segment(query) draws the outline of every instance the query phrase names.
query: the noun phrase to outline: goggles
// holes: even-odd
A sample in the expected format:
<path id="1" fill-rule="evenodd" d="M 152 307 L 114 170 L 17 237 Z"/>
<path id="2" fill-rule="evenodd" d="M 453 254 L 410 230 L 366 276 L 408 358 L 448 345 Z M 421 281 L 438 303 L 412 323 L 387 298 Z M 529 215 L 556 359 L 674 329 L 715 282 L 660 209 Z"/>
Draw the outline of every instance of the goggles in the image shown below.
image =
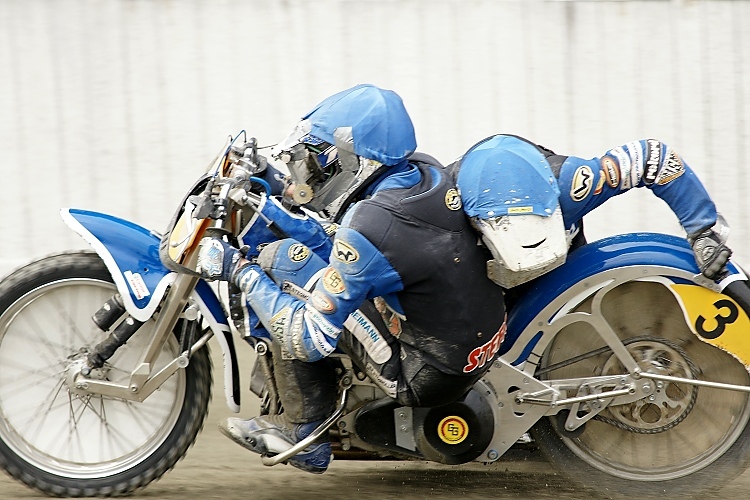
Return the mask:
<path id="1" fill-rule="evenodd" d="M 340 214 L 365 181 L 384 167 L 380 162 L 356 156 L 347 145 L 332 145 L 309 134 L 303 120 L 289 136 L 275 147 L 272 156 L 286 164 L 293 184 L 290 195 L 293 201 L 334 220 L 338 219 Z"/>

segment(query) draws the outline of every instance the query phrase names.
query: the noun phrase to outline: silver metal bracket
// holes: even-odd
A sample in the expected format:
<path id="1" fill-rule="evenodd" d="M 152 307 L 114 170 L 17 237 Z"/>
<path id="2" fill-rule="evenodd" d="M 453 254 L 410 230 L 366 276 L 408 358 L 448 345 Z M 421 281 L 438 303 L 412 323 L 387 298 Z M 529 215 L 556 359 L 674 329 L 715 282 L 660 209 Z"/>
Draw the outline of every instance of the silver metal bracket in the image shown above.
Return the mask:
<path id="1" fill-rule="evenodd" d="M 549 405 L 530 404 L 516 399 L 519 394 L 547 394 L 551 400 L 555 400 L 559 397 L 559 393 L 556 389 L 511 365 L 502 359 L 497 359 L 494 363 L 493 368 L 475 386 L 491 403 L 495 421 L 495 431 L 489 445 L 475 461 L 494 462 L 524 436 L 534 423 L 547 413 Z"/>
<path id="2" fill-rule="evenodd" d="M 344 413 L 346 407 L 348 391 L 351 386 L 352 378 L 350 372 L 342 377 L 340 400 L 334 413 L 330 416 L 317 428 L 309 435 L 290 448 L 283 452 L 273 456 L 261 456 L 262 465 L 271 466 L 282 463 L 302 451 L 321 437 Z"/>
<path id="3" fill-rule="evenodd" d="M 395 409 L 394 410 L 394 425 L 396 437 L 396 445 L 407 450 L 416 451 L 416 445 L 413 426 L 413 411 L 411 407 L 400 407 Z"/>

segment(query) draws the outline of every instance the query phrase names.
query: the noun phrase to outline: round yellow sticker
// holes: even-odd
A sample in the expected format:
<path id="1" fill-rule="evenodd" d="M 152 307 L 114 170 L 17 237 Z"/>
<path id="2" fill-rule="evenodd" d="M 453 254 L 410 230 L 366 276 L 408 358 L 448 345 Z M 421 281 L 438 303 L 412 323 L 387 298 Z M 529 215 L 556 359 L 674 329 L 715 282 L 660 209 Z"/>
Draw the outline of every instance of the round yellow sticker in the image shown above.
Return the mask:
<path id="1" fill-rule="evenodd" d="M 448 416 L 441 420 L 438 426 L 438 435 L 442 441 L 448 444 L 458 444 L 465 440 L 468 434 L 468 425 L 464 419 L 458 416 Z"/>
<path id="2" fill-rule="evenodd" d="M 462 209 L 462 202 L 459 194 L 457 190 L 453 188 L 447 190 L 445 197 L 445 203 L 447 207 L 451 210 L 456 211 Z"/>
<path id="3" fill-rule="evenodd" d="M 345 286 L 343 280 L 338 272 L 334 269 L 329 267 L 325 272 L 322 278 L 322 281 L 324 289 L 333 294 L 340 294 L 345 290 Z"/>
<path id="4" fill-rule="evenodd" d="M 309 248 L 304 245 L 299 243 L 295 243 L 290 246 L 288 250 L 288 257 L 294 262 L 300 262 L 306 259 L 310 254 Z"/>

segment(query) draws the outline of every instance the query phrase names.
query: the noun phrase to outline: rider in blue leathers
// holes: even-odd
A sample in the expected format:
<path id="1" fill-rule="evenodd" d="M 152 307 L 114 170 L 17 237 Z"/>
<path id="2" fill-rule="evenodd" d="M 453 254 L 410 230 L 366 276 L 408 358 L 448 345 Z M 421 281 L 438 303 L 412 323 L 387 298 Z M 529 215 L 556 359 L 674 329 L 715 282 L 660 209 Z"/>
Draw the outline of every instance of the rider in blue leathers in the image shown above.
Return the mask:
<path id="1" fill-rule="evenodd" d="M 327 98 L 304 117 L 293 133 L 278 145 L 274 154 L 291 172 L 281 200 L 301 204 L 336 224 L 325 232 L 315 219 L 301 213 L 288 213 L 278 198 L 267 197 L 238 243 L 254 248 L 273 239 L 261 222 L 264 216 L 275 221 L 291 237 L 269 243 L 250 261 L 223 240 L 205 239 L 199 253 L 199 271 L 204 278 L 230 281 L 244 292 L 247 303 L 270 333 L 275 375 L 284 414 L 227 420 L 220 429 L 240 445 L 261 454 L 279 454 L 309 434 L 332 412 L 337 391 L 334 367 L 328 356 L 340 348 L 389 396 L 405 406 L 436 406 L 452 402 L 468 391 L 492 364 L 505 334 L 505 312 L 501 282 L 519 266 L 505 258 L 490 271 L 489 261 L 499 261 L 503 245 L 489 229 L 511 228 L 500 212 L 527 215 L 541 214 L 540 221 L 557 220 L 565 248 L 554 238 L 533 244 L 532 273 L 549 266 L 547 246 L 551 247 L 555 265 L 567 251 L 566 227 L 571 237 L 585 205 L 591 210 L 604 190 L 639 185 L 644 176 L 618 162 L 618 183 L 613 170 L 604 174 L 605 159 L 587 160 L 560 157 L 519 139 L 527 147 L 515 149 L 534 172 L 511 190 L 515 198 L 497 203 L 509 190 L 476 189 L 486 163 L 479 151 L 495 150 L 494 142 L 478 146 L 450 169 L 425 155 L 413 154 L 416 144 L 412 123 L 396 93 L 363 84 Z M 311 473 L 325 472 L 332 456 L 329 442 L 317 442 L 290 459 L 289 464 Z M 664 186 L 693 174 L 665 161 L 658 165 L 652 185 Z M 712 203 L 709 209 L 671 207 L 699 228 L 716 220 Z M 515 189 L 532 184 L 542 178 L 540 188 L 529 188 L 529 194 L 542 200 L 530 201 Z M 482 194 L 496 193 L 489 210 Z M 702 204 L 705 190 L 690 191 Z M 479 237 L 473 226 L 480 230 L 485 245 L 478 245 Z M 338 225 L 332 240 L 325 236 Z M 545 232 L 547 224 L 533 223 Z M 455 182 L 464 184 L 460 195 Z M 630 184 L 620 180 L 627 174 Z M 567 201 L 561 191 L 571 194 Z"/>
<path id="2" fill-rule="evenodd" d="M 205 239 L 199 253 L 199 269 L 204 278 L 228 280 L 243 290 L 248 304 L 271 334 L 274 370 L 284 413 L 247 420 L 229 419 L 220 429 L 247 449 L 263 454 L 279 454 L 307 435 L 333 411 L 337 391 L 335 373 L 328 356 L 340 347 L 389 397 L 409 406 L 436 406 L 452 402 L 467 392 L 492 364 L 506 331 L 502 290 L 487 278 L 485 266 L 490 254 L 477 243 L 477 236 L 464 212 L 453 179 L 437 161 L 425 155 L 413 155 L 416 144 L 413 126 L 400 98 L 395 93 L 363 84 L 327 98 L 304 117 L 293 133 L 276 147 L 274 155 L 288 166 L 291 182 L 284 192 L 284 200 L 295 200 L 339 225 L 328 248 L 314 219 L 301 215 L 282 216 L 280 226 L 291 225 L 295 237 L 268 243 L 253 262 L 243 258 L 237 250 L 221 240 Z M 289 464 L 315 474 L 325 471 L 332 455 L 329 442 L 312 445 L 289 460 Z M 254 222 L 241 236 L 241 243 L 253 248 L 259 240 L 271 238 Z M 267 215 L 284 207 L 270 198 L 264 201 L 258 213 Z M 300 288 L 287 294 L 280 289 L 288 281 Z"/>

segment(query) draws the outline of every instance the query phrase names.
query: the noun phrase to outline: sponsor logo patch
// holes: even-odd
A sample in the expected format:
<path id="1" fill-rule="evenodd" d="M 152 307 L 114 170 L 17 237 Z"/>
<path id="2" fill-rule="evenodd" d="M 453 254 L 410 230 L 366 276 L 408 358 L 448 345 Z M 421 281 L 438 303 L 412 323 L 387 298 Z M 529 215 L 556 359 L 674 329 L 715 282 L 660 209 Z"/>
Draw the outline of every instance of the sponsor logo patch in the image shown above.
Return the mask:
<path id="1" fill-rule="evenodd" d="M 347 319 L 344 325 L 362 345 L 370 357 L 375 363 L 382 364 L 388 361 L 392 356 L 392 350 L 387 341 L 378 330 L 376 326 L 363 314 L 359 310 L 355 310 Z"/>
<path id="2" fill-rule="evenodd" d="M 614 159 L 610 157 L 605 157 L 601 161 L 601 167 L 605 178 L 608 185 L 612 188 L 617 188 L 620 183 L 620 171 L 618 163 Z"/>
<path id="3" fill-rule="evenodd" d="M 382 297 L 376 297 L 373 302 L 378 312 L 379 312 L 389 331 L 394 337 L 398 338 L 401 336 L 402 332 L 401 320 L 395 312 L 390 309 L 385 301 Z"/>
<path id="4" fill-rule="evenodd" d="M 341 329 L 336 327 L 334 324 L 329 321 L 315 309 L 306 308 L 304 315 L 311 337 L 311 339 L 326 350 L 330 349 L 332 353 L 332 348 L 326 339 L 320 337 L 316 338 L 314 332 L 321 333 L 327 337 L 333 339 L 337 339 L 341 333 Z"/>
<path id="5" fill-rule="evenodd" d="M 607 154 L 615 158 L 619 166 L 621 187 L 624 189 L 629 189 L 634 184 L 633 177 L 640 178 L 639 170 L 636 164 L 631 161 L 631 156 L 627 153 L 623 147 L 617 147 L 610 150 Z"/>
<path id="6" fill-rule="evenodd" d="M 594 191 L 594 195 L 598 195 L 602 192 L 605 181 L 604 176 L 600 174 L 598 182 Z"/>
<path id="7" fill-rule="evenodd" d="M 442 419 L 438 425 L 437 433 L 440 439 L 444 442 L 451 445 L 459 444 L 465 440 L 469 432 L 469 428 L 467 422 L 459 416 L 451 415 Z"/>
<path id="8" fill-rule="evenodd" d="M 345 242 L 338 239 L 334 241 L 333 250 L 333 254 L 336 259 L 342 262 L 349 264 L 356 262 L 359 258 L 359 254 L 352 246 Z"/>
<path id="9" fill-rule="evenodd" d="M 630 178 L 632 186 L 637 186 L 643 174 L 644 168 L 641 143 L 639 141 L 636 141 L 625 144 L 628 151 L 628 157 L 632 163 L 632 168 L 630 168 Z M 624 171 L 620 175 L 625 176 Z"/>
<path id="10" fill-rule="evenodd" d="M 247 289 L 260 277 L 259 272 L 251 268 L 240 275 L 238 285 L 243 291 L 247 291 Z"/>
<path id="11" fill-rule="evenodd" d="M 586 198 L 592 190 L 594 175 L 590 167 L 586 165 L 582 165 L 574 173 L 571 186 L 570 195 L 574 201 L 579 202 Z"/>
<path id="12" fill-rule="evenodd" d="M 130 271 L 125 271 L 123 274 L 130 287 L 132 291 L 134 296 L 139 300 L 150 295 L 150 293 L 146 284 L 142 277 L 139 273 L 133 273 Z"/>
<path id="13" fill-rule="evenodd" d="M 322 281 L 324 289 L 331 293 L 336 294 L 340 294 L 345 290 L 345 286 L 342 279 L 340 275 L 336 270 L 332 268 L 328 268 L 325 272 L 322 278 Z"/>
<path id="14" fill-rule="evenodd" d="M 376 368 L 372 364 L 368 362 L 365 367 L 365 370 L 368 376 L 379 386 L 383 389 L 386 394 L 395 399 L 397 395 L 397 382 L 386 378 L 378 372 Z"/>
<path id="15" fill-rule="evenodd" d="M 281 310 L 272 317 L 270 323 L 270 331 L 272 338 L 279 342 L 281 349 L 281 358 L 287 360 L 294 359 L 294 357 L 288 350 L 284 341 L 285 333 L 289 319 L 289 314 L 290 308 L 286 307 Z"/>
<path id="16" fill-rule="evenodd" d="M 529 206 L 525 206 L 523 207 L 512 207 L 508 208 L 508 213 L 511 214 L 520 214 L 533 213 L 533 207 Z"/>
<path id="17" fill-rule="evenodd" d="M 647 149 L 645 165 L 645 169 L 643 177 L 644 183 L 647 185 L 651 185 L 656 181 L 661 161 L 661 144 L 659 141 L 652 139 L 647 139 Z"/>
<path id="18" fill-rule="evenodd" d="M 670 149 L 666 160 L 656 180 L 656 184 L 662 185 L 666 184 L 679 177 L 685 172 L 684 166 L 679 156 L 675 152 Z"/>
<path id="19" fill-rule="evenodd" d="M 472 350 L 467 357 L 467 364 L 463 369 L 463 373 L 469 373 L 484 366 L 487 362 L 491 362 L 495 355 L 496 355 L 505 336 L 507 326 L 505 321 L 496 334 L 486 343 Z"/>
<path id="20" fill-rule="evenodd" d="M 309 249 L 304 245 L 299 243 L 295 243 L 290 246 L 288 250 L 288 257 L 294 262 L 301 262 L 308 258 L 310 254 Z"/>
<path id="21" fill-rule="evenodd" d="M 304 319 L 307 329 L 308 337 L 316 351 L 317 351 L 324 357 L 329 355 L 336 349 L 328 340 L 328 338 L 337 339 L 338 335 L 332 325 L 324 319 L 322 315 L 313 309 L 307 309 L 304 314 Z"/>
<path id="22" fill-rule="evenodd" d="M 455 188 L 449 188 L 445 195 L 445 203 L 448 208 L 453 211 L 461 210 L 462 206 L 462 202 L 458 192 Z"/>
<path id="23" fill-rule="evenodd" d="M 309 300 L 310 304 L 316 309 L 323 313 L 328 314 L 335 313 L 336 307 L 332 300 L 326 296 L 323 292 L 317 290 L 310 295 Z"/>
<path id="24" fill-rule="evenodd" d="M 281 310 L 271 318 L 270 325 L 270 329 L 272 334 L 275 338 L 279 339 L 283 339 L 283 331 L 288 321 L 288 313 L 290 309 L 287 307 Z"/>

